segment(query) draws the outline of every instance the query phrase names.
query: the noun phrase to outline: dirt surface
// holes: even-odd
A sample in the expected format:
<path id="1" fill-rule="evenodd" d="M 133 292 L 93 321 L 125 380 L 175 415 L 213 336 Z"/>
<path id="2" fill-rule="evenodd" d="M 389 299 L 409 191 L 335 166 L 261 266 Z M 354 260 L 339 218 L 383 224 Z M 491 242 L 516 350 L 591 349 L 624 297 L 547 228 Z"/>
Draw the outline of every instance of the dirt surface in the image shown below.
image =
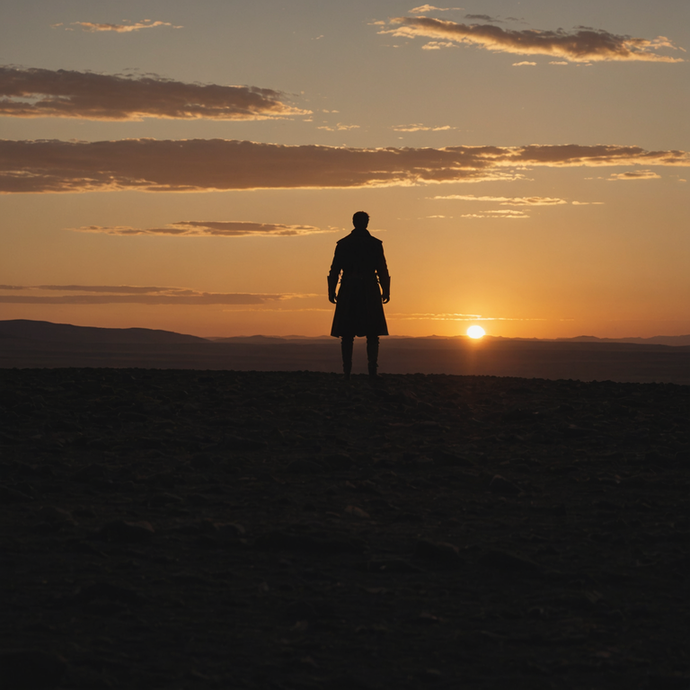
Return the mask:
<path id="1" fill-rule="evenodd" d="M 690 386 L 432 375 L 388 375 L 378 383 L 324 373 L 79 369 L 13 370 L 0 370 L 0 631 L 0 681 L 3 688 L 276 688 L 530 688 L 690 688 L 688 573 L 690 569 Z"/>

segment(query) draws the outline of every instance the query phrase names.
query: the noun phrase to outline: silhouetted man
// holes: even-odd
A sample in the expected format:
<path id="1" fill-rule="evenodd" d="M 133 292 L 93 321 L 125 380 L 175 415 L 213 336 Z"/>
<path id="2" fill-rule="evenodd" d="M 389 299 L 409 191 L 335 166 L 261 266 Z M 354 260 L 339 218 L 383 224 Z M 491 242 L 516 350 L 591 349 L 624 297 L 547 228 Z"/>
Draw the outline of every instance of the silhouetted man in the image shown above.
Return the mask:
<path id="1" fill-rule="evenodd" d="M 369 215 L 360 210 L 353 217 L 354 228 L 348 236 L 337 242 L 335 253 L 328 278 L 328 299 L 336 305 L 331 335 L 340 338 L 345 379 L 350 377 L 354 337 L 366 336 L 369 377 L 376 378 L 379 341 L 379 335 L 389 335 L 382 305 L 390 301 L 390 279 L 381 241 L 373 237 L 367 230 Z M 340 288 L 336 296 L 336 289 L 341 272 Z"/>

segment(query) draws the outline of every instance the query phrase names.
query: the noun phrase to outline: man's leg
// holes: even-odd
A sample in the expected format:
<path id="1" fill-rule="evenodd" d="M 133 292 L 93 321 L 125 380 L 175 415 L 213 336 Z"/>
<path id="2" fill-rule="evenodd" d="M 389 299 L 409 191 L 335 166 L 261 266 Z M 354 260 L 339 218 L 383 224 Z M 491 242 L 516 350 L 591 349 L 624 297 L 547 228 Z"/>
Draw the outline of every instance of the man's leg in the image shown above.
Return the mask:
<path id="1" fill-rule="evenodd" d="M 343 370 L 345 379 L 349 379 L 352 366 L 352 361 L 354 336 L 341 336 L 341 349 L 343 364 Z"/>
<path id="2" fill-rule="evenodd" d="M 369 375 L 372 379 L 377 377 L 377 365 L 379 346 L 379 337 L 376 335 L 367 336 L 367 354 Z"/>

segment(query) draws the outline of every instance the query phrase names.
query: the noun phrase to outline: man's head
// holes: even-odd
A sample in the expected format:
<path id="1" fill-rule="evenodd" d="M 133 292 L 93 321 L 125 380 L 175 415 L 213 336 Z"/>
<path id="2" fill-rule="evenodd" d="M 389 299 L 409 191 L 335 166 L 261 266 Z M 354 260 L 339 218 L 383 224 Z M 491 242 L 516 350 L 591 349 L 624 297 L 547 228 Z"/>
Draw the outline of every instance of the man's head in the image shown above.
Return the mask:
<path id="1" fill-rule="evenodd" d="M 362 211 L 357 211 L 353 216 L 353 224 L 355 228 L 361 228 L 366 229 L 368 225 L 369 220 L 369 216 L 366 212 Z"/>

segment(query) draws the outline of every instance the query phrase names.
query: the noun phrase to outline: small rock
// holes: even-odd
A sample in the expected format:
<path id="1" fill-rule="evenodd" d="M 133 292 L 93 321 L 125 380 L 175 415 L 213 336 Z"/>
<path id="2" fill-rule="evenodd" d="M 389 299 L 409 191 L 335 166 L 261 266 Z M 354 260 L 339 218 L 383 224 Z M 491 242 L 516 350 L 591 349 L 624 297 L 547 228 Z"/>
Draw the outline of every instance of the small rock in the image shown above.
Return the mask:
<path id="1" fill-rule="evenodd" d="M 348 455 L 340 453 L 337 453 L 326 456 L 324 459 L 325 461 L 331 469 L 336 471 L 349 469 L 353 464 L 352 458 Z"/>
<path id="2" fill-rule="evenodd" d="M 362 540 L 356 538 L 344 539 L 337 536 L 332 538 L 302 534 L 295 534 L 279 531 L 273 531 L 258 536 L 255 541 L 255 548 L 262 550 L 280 550 L 303 551 L 319 555 L 330 555 L 344 553 L 361 553 L 366 547 L 366 543 Z"/>
<path id="3" fill-rule="evenodd" d="M 451 544 L 443 542 L 437 543 L 425 540 L 419 540 L 416 545 L 413 557 L 424 560 L 443 568 L 454 569 L 462 566 L 464 562 L 457 548 Z"/>
<path id="4" fill-rule="evenodd" d="M 32 500 L 32 497 L 20 491 L 8 487 L 0 486 L 0 503 L 6 504 L 24 502 L 28 502 Z"/>
<path id="5" fill-rule="evenodd" d="M 466 458 L 459 455 L 439 448 L 433 451 L 432 456 L 434 462 L 441 466 L 447 466 L 451 467 L 456 466 L 460 467 L 463 466 L 471 467 L 475 464 Z"/>
<path id="6" fill-rule="evenodd" d="M 493 493 L 504 496 L 515 496 L 522 493 L 522 489 L 516 484 L 499 475 L 495 475 L 492 479 L 489 485 L 489 490 Z"/>
<path id="7" fill-rule="evenodd" d="M 443 620 L 436 616 L 427 612 L 423 612 L 418 616 L 414 617 L 408 620 L 408 622 L 413 624 L 426 626 L 440 623 Z"/>
<path id="8" fill-rule="evenodd" d="M 14 690 L 48 690 L 60 685 L 67 671 L 67 664 L 64 658 L 55 654 L 38 650 L 23 650 L 7 652 L 0 654 L 0 679 L 3 688 Z"/>
<path id="9" fill-rule="evenodd" d="M 317 474 L 323 472 L 323 468 L 319 463 L 304 459 L 296 459 L 288 464 L 286 467 L 286 472 L 298 474 L 304 473 L 305 474 Z"/>
<path id="10" fill-rule="evenodd" d="M 345 513 L 353 516 L 365 519 L 369 519 L 370 515 L 366 512 L 358 507 L 350 505 L 345 508 Z"/>
<path id="11" fill-rule="evenodd" d="M 184 504 L 184 499 L 179 496 L 164 492 L 156 494 L 149 499 L 148 504 L 153 507 L 158 507 Z"/>
<path id="12" fill-rule="evenodd" d="M 308 602 L 300 600 L 290 603 L 285 609 L 283 613 L 283 618 L 290 624 L 294 624 L 303 621 L 313 624 L 318 618 L 318 614 L 312 605 Z"/>
<path id="13" fill-rule="evenodd" d="M 531 560 L 518 555 L 507 552 L 495 550 L 490 550 L 480 557 L 479 564 L 484 566 L 507 571 L 529 573 L 541 572 L 543 570 L 542 566 Z"/>
<path id="14" fill-rule="evenodd" d="M 353 565 L 355 569 L 361 571 L 366 572 L 383 574 L 392 573 L 423 573 L 424 571 L 417 566 L 403 559 L 376 559 Z"/>
<path id="15" fill-rule="evenodd" d="M 149 542 L 152 538 L 154 533 L 154 529 L 150 523 L 146 521 L 131 522 L 119 520 L 104 525 L 99 531 L 96 536 L 107 541 L 122 543 L 144 543 Z"/>
<path id="16" fill-rule="evenodd" d="M 234 436 L 227 436 L 217 445 L 217 450 L 234 451 L 251 451 L 262 450 L 268 447 L 266 442 Z"/>
<path id="17" fill-rule="evenodd" d="M 144 600 L 142 596 L 134 590 L 116 585 L 106 582 L 97 582 L 84 588 L 76 595 L 75 599 L 83 603 L 93 602 L 97 600 L 102 601 L 117 602 L 122 604 L 135 605 L 141 604 Z"/>
<path id="18" fill-rule="evenodd" d="M 76 524 L 71 514 L 67 511 L 50 506 L 45 506 L 38 511 L 38 517 L 46 522 L 53 524 Z"/>
<path id="19" fill-rule="evenodd" d="M 200 531 L 205 534 L 214 536 L 223 541 L 228 541 L 242 538 L 246 535 L 246 531 L 244 527 L 237 523 L 224 523 L 214 522 L 207 519 L 203 519 L 199 526 Z"/>

